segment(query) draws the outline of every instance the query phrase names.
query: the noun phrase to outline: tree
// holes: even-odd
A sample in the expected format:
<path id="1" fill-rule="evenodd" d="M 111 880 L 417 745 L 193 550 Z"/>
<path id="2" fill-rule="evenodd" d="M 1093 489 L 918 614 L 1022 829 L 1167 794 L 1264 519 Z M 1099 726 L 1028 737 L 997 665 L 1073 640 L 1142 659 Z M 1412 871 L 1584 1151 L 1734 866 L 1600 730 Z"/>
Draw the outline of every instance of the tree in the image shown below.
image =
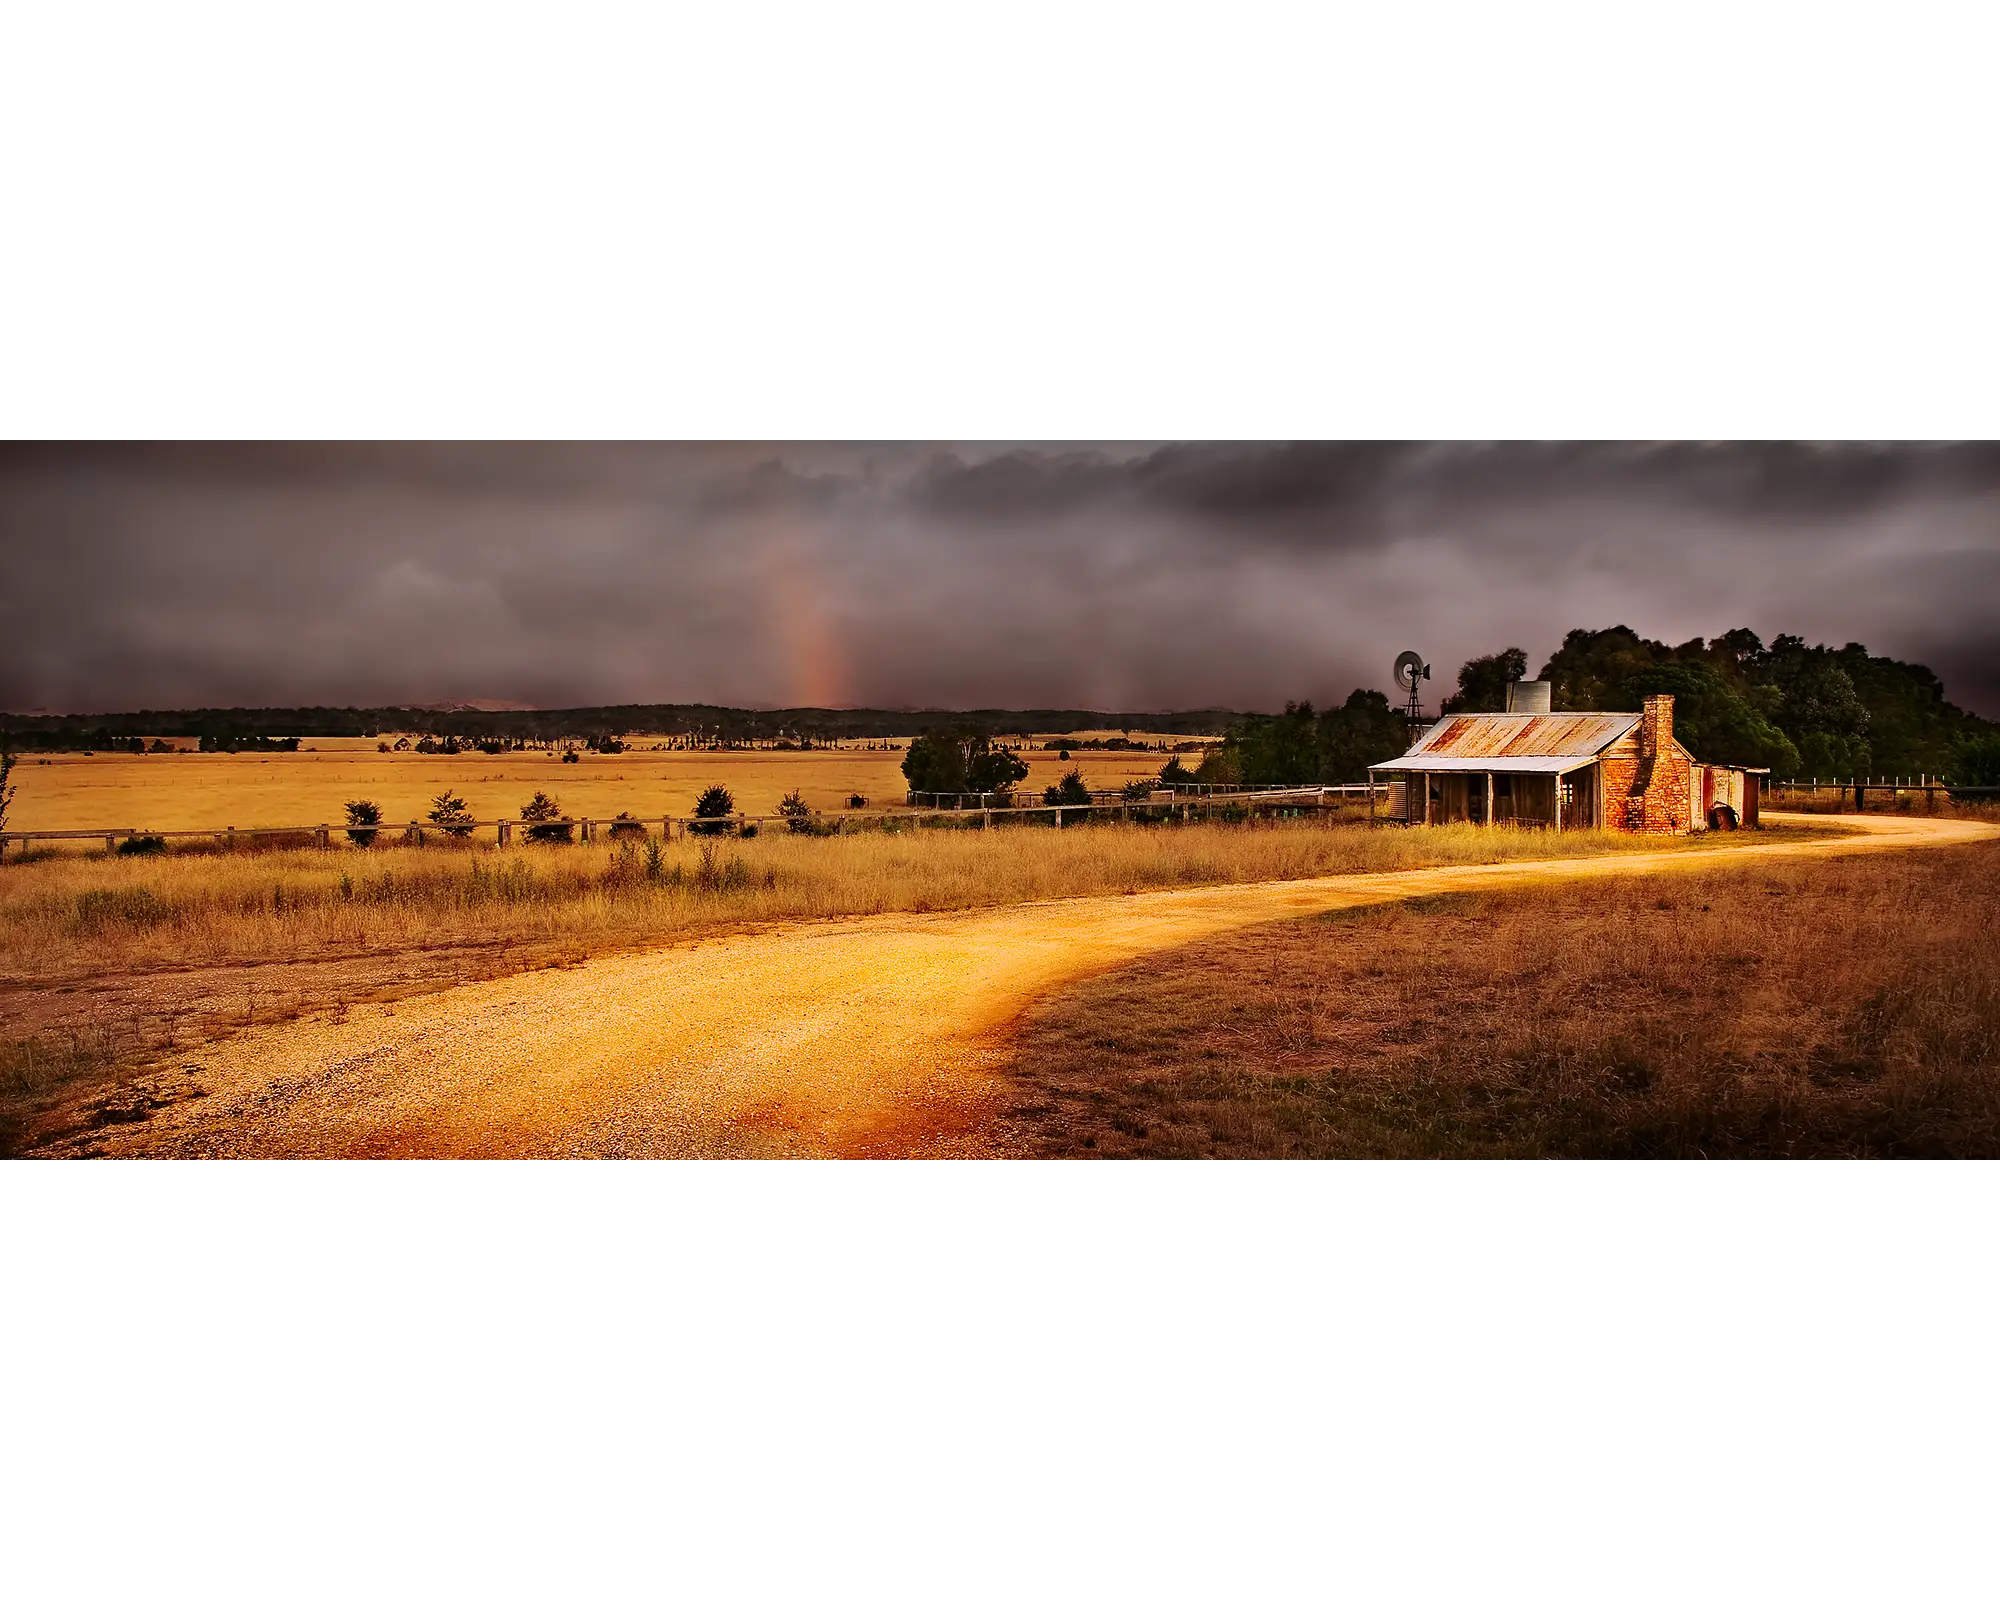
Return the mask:
<path id="1" fill-rule="evenodd" d="M 4 831 L 9 808 L 17 792 L 17 787 L 11 781 L 13 772 L 19 760 L 9 747 L 0 747 L 0 831 Z"/>
<path id="2" fill-rule="evenodd" d="M 1012 750 L 995 746 L 987 733 L 973 729 L 960 728 L 923 734 L 912 740 L 901 767 L 911 792 L 961 793 L 976 792 L 1007 793 L 1028 774 L 1028 768 Z"/>
<path id="3" fill-rule="evenodd" d="M 778 808 L 790 831 L 795 834 L 811 834 L 816 830 L 811 808 L 802 800 L 798 791 L 794 790 L 783 797 Z"/>
<path id="4" fill-rule="evenodd" d="M 345 803 L 349 840 L 358 847 L 367 848 L 373 844 L 381 819 L 380 806 L 371 800 L 363 799 Z"/>
<path id="5" fill-rule="evenodd" d="M 1046 804 L 1053 806 L 1086 805 L 1090 803 L 1090 794 L 1080 771 L 1073 769 L 1063 775 L 1058 783 L 1048 786 L 1043 793 Z"/>
<path id="6" fill-rule="evenodd" d="M 457 837 L 465 837 L 471 830 L 472 818 L 468 802 L 448 789 L 435 798 L 428 814 L 428 820 L 443 827 Z"/>
<path id="7" fill-rule="evenodd" d="M 693 812 L 696 821 L 691 826 L 693 832 L 705 835 L 721 834 L 727 831 L 729 817 L 735 808 L 732 794 L 722 785 L 710 785 L 697 799 Z"/>
<path id="8" fill-rule="evenodd" d="M 1193 773 L 1183 765 L 1178 755 L 1174 755 L 1162 768 L 1159 774 L 1158 786 L 1168 788 L 1191 784 L 1197 781 Z"/>
<path id="9" fill-rule="evenodd" d="M 1527 653 L 1518 647 L 1510 647 L 1495 654 L 1474 658 L 1464 663 L 1458 671 L 1458 692 L 1442 701 L 1441 712 L 1498 712 L 1506 710 L 1506 689 L 1508 684 L 1522 680 L 1526 675 Z"/>
<path id="10" fill-rule="evenodd" d="M 530 841 L 569 843 L 573 837 L 573 824 L 566 820 L 559 820 L 562 814 L 557 799 L 538 789 L 531 799 L 521 807 L 520 815 L 522 820 L 530 824 L 526 834 Z"/>
<path id="11" fill-rule="evenodd" d="M 1371 765 L 1393 759 L 1408 749 L 1409 730 L 1403 717 L 1380 691 L 1355 689 L 1340 708 L 1322 714 L 1317 732 L 1319 751 L 1319 781 L 1333 785 L 1366 782 Z"/>
<path id="12" fill-rule="evenodd" d="M 2000 729 L 1963 736 L 1955 743 L 1950 768 L 1951 781 L 1964 786 L 2000 786 Z"/>

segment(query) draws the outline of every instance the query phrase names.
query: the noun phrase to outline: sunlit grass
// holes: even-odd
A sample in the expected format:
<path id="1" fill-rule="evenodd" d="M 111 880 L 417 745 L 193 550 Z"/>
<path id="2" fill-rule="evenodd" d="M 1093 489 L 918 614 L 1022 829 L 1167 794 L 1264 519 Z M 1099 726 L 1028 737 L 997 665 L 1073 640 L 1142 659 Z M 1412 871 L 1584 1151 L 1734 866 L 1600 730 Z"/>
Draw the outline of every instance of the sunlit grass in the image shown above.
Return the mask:
<path id="1" fill-rule="evenodd" d="M 1661 839 L 1461 826 L 1424 829 L 1336 827 L 1301 823 L 938 829 L 820 839 L 767 833 L 755 839 L 491 848 L 476 845 L 114 857 L 72 855 L 0 868 L 0 974 L 19 977 L 296 958 L 340 952 L 552 939 L 611 946 L 725 924 L 963 908 L 1184 886 L 1661 848 Z"/>

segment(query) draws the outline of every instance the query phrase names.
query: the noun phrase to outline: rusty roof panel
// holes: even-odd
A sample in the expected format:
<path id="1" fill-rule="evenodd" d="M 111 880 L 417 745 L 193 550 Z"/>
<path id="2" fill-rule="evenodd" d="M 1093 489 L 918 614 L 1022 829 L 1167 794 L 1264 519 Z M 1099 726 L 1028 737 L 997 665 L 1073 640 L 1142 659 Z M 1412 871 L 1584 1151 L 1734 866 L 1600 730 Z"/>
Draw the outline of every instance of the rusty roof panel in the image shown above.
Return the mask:
<path id="1" fill-rule="evenodd" d="M 1408 754 L 1471 760 L 1511 758 L 1588 757 L 1616 741 L 1640 722 L 1637 713 L 1566 712 L 1537 714 L 1457 713 L 1442 719 Z"/>

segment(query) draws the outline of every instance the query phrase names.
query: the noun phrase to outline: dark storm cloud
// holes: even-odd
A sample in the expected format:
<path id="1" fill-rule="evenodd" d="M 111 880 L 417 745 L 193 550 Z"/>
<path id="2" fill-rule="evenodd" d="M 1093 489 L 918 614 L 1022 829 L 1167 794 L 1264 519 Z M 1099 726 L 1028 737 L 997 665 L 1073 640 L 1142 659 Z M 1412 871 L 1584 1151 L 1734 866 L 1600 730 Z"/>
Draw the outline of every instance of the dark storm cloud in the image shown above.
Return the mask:
<path id="1" fill-rule="evenodd" d="M 2000 580 L 2000 452 L 1990 445 L 730 445 L 390 443 L 8 447 L 0 452 L 0 703 L 10 709 L 495 699 L 557 704 L 639 700 L 927 705 L 1263 706 L 1385 682 L 1396 650 L 1423 649 L 1447 676 L 1463 656 L 1521 643 L 1539 663 L 1568 627 L 1623 623 L 1674 641 L 1744 624 L 1931 661 L 1960 702 L 2000 712 L 1994 633 Z"/>

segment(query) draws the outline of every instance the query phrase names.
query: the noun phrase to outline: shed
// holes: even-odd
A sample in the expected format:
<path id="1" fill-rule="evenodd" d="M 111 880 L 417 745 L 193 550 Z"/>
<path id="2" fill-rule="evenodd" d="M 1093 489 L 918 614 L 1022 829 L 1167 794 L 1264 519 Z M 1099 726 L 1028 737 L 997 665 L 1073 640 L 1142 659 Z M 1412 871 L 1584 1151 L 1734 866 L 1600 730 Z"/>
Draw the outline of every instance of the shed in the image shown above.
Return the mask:
<path id="1" fill-rule="evenodd" d="M 1506 822 L 1563 829 L 1602 827 L 1624 832 L 1677 833 L 1757 823 L 1757 769 L 1701 762 L 1674 737 L 1672 695 L 1648 696 L 1638 713 L 1556 712 L 1548 709 L 1548 685 L 1535 682 L 1511 686 L 1507 713 L 1448 713 L 1422 735 L 1403 756 L 1370 767 L 1375 777 L 1403 784 L 1405 820 L 1413 824 L 1459 821 L 1483 824 Z"/>

